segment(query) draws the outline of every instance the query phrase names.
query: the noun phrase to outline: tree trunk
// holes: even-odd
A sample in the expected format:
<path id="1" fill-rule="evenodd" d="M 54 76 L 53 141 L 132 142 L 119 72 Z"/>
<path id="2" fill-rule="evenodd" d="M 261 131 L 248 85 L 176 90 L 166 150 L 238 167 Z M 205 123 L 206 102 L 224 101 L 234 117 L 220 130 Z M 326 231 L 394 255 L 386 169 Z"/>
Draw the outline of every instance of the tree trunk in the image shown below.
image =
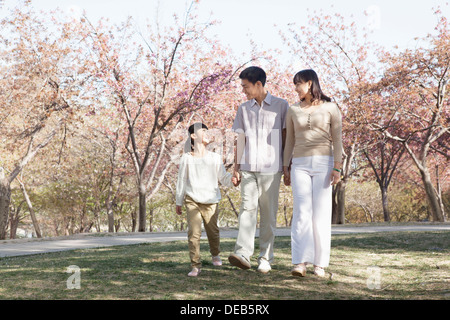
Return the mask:
<path id="1" fill-rule="evenodd" d="M 10 211 L 10 216 L 9 220 L 10 226 L 9 230 L 10 230 L 9 234 L 9 238 L 12 239 L 16 239 L 17 231 L 18 226 L 20 218 L 19 219 L 20 211 L 20 207 L 17 211 L 13 210 Z"/>
<path id="2" fill-rule="evenodd" d="M 345 194 L 346 184 L 348 180 L 351 175 L 351 168 L 354 158 L 356 154 L 356 145 L 357 144 L 353 143 L 350 148 L 350 149 L 343 159 L 342 170 L 342 179 L 334 188 L 333 200 L 332 223 L 337 224 L 345 224 Z"/>
<path id="3" fill-rule="evenodd" d="M 2 177 L 2 169 L 0 169 L 0 240 L 5 240 L 6 238 L 6 233 L 8 220 L 11 191 L 10 184 L 7 179 L 3 178 Z"/>
<path id="4" fill-rule="evenodd" d="M 132 232 L 135 232 L 136 231 L 137 221 L 137 214 L 136 209 L 138 208 L 134 207 L 134 209 L 131 213 L 132 225 Z"/>
<path id="5" fill-rule="evenodd" d="M 341 182 L 338 186 L 337 193 L 337 224 L 345 224 L 345 196 L 346 184 L 345 182 Z"/>
<path id="6" fill-rule="evenodd" d="M 337 186 L 336 186 L 332 188 L 332 224 L 337 224 L 337 203 L 336 196 Z"/>
<path id="7" fill-rule="evenodd" d="M 23 194 L 29 209 L 30 215 L 35 229 L 36 237 L 38 238 L 42 238 L 42 236 L 38 221 L 35 214 L 33 207 L 27 192 L 25 188 L 23 183 L 20 181 L 19 181 L 21 188 Z"/>
<path id="8" fill-rule="evenodd" d="M 285 222 L 285 226 L 288 227 L 290 226 L 289 223 L 287 215 L 287 207 L 285 203 L 283 206 L 283 210 Z"/>
<path id="9" fill-rule="evenodd" d="M 382 204 L 384 220 L 385 222 L 389 222 L 390 220 L 390 213 L 388 209 L 388 202 L 387 187 L 383 186 L 380 186 L 382 199 Z"/>
<path id="10" fill-rule="evenodd" d="M 116 223 L 114 224 L 115 232 L 119 232 L 119 231 L 121 224 L 121 219 L 118 219 Z"/>
<path id="11" fill-rule="evenodd" d="M 58 129 L 54 129 L 44 140 L 44 141 L 33 149 L 32 147 L 33 145 L 34 135 L 31 137 L 27 153 L 22 159 L 16 166 L 9 176 L 6 179 L 4 169 L 0 167 L 0 240 L 5 239 L 6 235 L 7 218 L 9 213 L 9 208 L 11 192 L 10 184 L 17 176 L 31 159 L 35 156 L 38 151 L 46 146 L 52 139 L 55 135 Z"/>
<path id="12" fill-rule="evenodd" d="M 425 189 L 427 197 L 431 210 L 433 218 L 433 221 L 445 222 L 444 210 L 441 206 L 441 202 L 439 201 L 439 197 L 434 187 L 428 170 L 420 170 L 421 175 L 422 179 Z"/>
<path id="13" fill-rule="evenodd" d="M 446 215 L 445 208 L 442 195 L 442 190 L 440 181 L 439 176 L 439 170 L 438 165 L 435 166 L 436 172 L 436 185 L 437 187 L 436 192 L 438 199 L 440 208 L 442 208 L 442 216 L 445 222 L 446 220 Z"/>
<path id="14" fill-rule="evenodd" d="M 138 222 L 139 220 L 138 228 L 138 232 L 145 232 L 146 228 L 146 195 L 145 188 L 144 186 L 140 186 L 139 191 L 139 209 Z"/>
<path id="15" fill-rule="evenodd" d="M 344 181 L 340 181 L 333 189 L 332 204 L 332 224 L 345 224 L 345 192 L 346 184 Z"/>
<path id="16" fill-rule="evenodd" d="M 107 206 L 106 206 L 107 211 L 108 225 L 108 232 L 113 233 L 114 231 L 114 215 L 112 205 L 113 204 L 109 201 L 107 201 Z"/>
<path id="17" fill-rule="evenodd" d="M 149 226 L 149 231 L 152 232 L 153 232 L 153 215 L 154 209 L 152 209 L 154 208 L 150 209 Z"/>

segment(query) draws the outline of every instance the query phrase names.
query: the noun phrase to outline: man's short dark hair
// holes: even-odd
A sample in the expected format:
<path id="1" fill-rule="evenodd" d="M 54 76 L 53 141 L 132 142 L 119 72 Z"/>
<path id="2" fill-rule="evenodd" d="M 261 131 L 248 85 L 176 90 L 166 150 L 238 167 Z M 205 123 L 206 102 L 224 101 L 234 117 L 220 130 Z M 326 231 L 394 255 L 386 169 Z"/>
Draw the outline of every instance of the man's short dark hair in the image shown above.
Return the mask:
<path id="1" fill-rule="evenodd" d="M 253 66 L 245 69 L 240 73 L 239 78 L 241 79 L 245 79 L 252 83 L 254 85 L 257 81 L 261 82 L 263 86 L 265 86 L 266 80 L 266 75 L 265 71 L 261 68 L 259 67 Z"/>

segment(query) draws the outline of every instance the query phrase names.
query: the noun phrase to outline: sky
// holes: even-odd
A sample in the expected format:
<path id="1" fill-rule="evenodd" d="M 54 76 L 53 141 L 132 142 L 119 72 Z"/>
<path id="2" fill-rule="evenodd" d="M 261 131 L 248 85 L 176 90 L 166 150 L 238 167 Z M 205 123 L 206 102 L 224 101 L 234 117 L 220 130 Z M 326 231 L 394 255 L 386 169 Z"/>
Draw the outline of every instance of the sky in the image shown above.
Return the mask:
<path id="1" fill-rule="evenodd" d="M 440 6 L 445 16 L 450 17 L 450 5 L 444 0 L 430 0 L 424 1 L 408 0 L 284 0 L 201 0 L 199 4 L 199 17 L 201 21 L 216 20 L 222 22 L 212 30 L 223 44 L 229 45 L 235 54 L 247 54 L 250 50 L 250 37 L 263 48 L 283 46 L 278 33 L 278 29 L 286 28 L 288 24 L 294 22 L 300 25 L 307 25 L 308 8 L 311 11 L 322 9 L 325 13 L 331 14 L 336 12 L 348 17 L 352 14 L 359 27 L 368 27 L 372 32 L 369 40 L 381 45 L 388 49 L 398 46 L 400 50 L 417 47 L 417 41 L 414 37 L 424 37 L 429 33 L 433 33 L 437 22 L 433 8 Z M 50 10 L 58 7 L 75 15 L 85 10 L 89 18 L 93 20 L 103 17 L 108 17 L 112 21 L 124 21 L 127 16 L 131 15 L 138 24 L 144 25 L 147 20 L 155 20 L 157 11 L 159 19 L 169 25 L 175 12 L 181 17 L 192 0 L 33 0 L 33 6 L 39 10 Z M 6 8 L 13 7 L 17 4 L 19 0 L 0 0 L 0 18 L 6 13 Z"/>

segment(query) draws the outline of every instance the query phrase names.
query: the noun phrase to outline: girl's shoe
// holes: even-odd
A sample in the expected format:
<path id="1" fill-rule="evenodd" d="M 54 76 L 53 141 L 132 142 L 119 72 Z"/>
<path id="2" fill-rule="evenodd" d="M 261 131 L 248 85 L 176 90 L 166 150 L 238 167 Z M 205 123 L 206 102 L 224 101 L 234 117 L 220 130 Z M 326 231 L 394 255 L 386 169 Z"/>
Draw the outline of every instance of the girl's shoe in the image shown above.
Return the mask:
<path id="1" fill-rule="evenodd" d="M 306 265 L 303 263 L 299 263 L 301 264 L 294 265 L 294 266 L 291 271 L 291 273 L 294 277 L 295 276 L 305 277 L 306 273 Z"/>
<path id="2" fill-rule="evenodd" d="M 188 273 L 189 278 L 190 277 L 194 277 L 198 276 L 198 274 L 202 271 L 199 268 L 193 267 L 191 271 L 191 272 Z"/>
<path id="3" fill-rule="evenodd" d="M 214 266 L 222 266 L 222 262 L 220 256 L 213 256 L 212 258 L 212 262 Z"/>
<path id="4" fill-rule="evenodd" d="M 325 276 L 325 272 L 324 268 L 318 266 L 314 266 L 314 274 L 319 277 L 323 277 Z"/>

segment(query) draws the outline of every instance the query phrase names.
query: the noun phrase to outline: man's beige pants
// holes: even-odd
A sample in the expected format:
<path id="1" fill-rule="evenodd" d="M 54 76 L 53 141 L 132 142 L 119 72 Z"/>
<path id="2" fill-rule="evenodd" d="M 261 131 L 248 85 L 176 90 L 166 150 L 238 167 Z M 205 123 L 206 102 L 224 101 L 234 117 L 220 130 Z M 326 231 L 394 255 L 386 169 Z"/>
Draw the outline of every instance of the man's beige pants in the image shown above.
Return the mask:
<path id="1" fill-rule="evenodd" d="M 187 211 L 188 233 L 188 241 L 189 253 L 192 267 L 201 268 L 200 249 L 200 241 L 202 230 L 202 221 L 208 238 L 211 256 L 217 256 L 220 252 L 220 232 L 217 224 L 218 218 L 217 204 L 203 204 L 195 202 L 188 196 L 186 196 L 185 204 Z"/>
<path id="2" fill-rule="evenodd" d="M 254 245 L 257 221 L 258 206 L 260 213 L 260 232 L 259 236 L 260 250 L 258 261 L 264 259 L 271 263 L 273 260 L 273 248 L 275 236 L 276 224 L 278 205 L 279 190 L 282 172 L 272 173 L 265 173 L 241 171 L 241 205 L 239 217 L 239 229 L 235 247 L 235 253 L 244 257 L 249 261 L 254 252 Z"/>

